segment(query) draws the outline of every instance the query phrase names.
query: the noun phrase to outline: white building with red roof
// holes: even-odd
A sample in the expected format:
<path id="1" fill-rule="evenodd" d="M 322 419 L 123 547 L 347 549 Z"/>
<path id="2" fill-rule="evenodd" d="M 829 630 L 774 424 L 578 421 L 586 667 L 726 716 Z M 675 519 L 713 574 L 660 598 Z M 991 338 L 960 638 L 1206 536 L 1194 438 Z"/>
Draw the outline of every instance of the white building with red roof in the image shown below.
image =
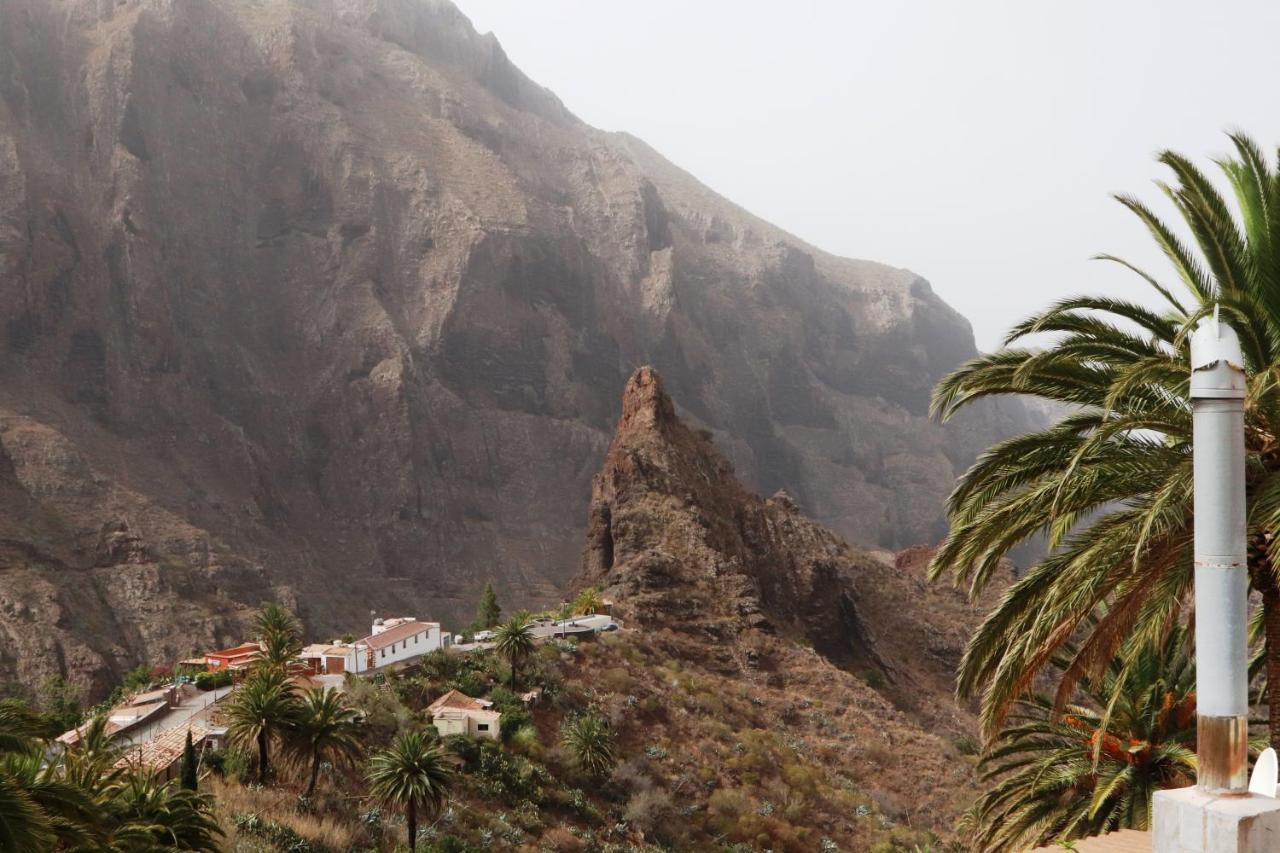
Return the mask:
<path id="1" fill-rule="evenodd" d="M 374 619 L 369 636 L 348 644 L 317 645 L 307 647 L 302 654 L 304 661 L 308 661 L 313 672 L 320 674 L 364 673 L 400 663 L 448 646 L 451 641 L 451 634 L 442 631 L 440 623 L 421 621 L 413 617 L 399 617 L 387 619 Z"/>
<path id="2" fill-rule="evenodd" d="M 425 713 L 431 718 L 440 736 L 463 735 L 496 739 L 500 737 L 500 713 L 492 709 L 492 702 L 471 697 L 456 690 L 451 690 L 429 705 Z"/>

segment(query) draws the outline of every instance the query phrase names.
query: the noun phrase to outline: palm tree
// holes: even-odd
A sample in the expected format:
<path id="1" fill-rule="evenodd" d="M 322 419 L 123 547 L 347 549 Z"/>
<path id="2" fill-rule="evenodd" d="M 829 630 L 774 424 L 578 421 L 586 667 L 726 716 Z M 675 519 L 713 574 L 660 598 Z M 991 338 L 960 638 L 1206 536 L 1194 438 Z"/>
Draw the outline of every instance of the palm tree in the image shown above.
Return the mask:
<path id="1" fill-rule="evenodd" d="M 933 577 L 948 572 L 978 594 L 1013 547 L 1046 533 L 1052 550 L 1008 589 L 972 638 L 960 667 L 957 692 L 964 698 L 981 693 L 984 730 L 990 737 L 1036 676 L 1091 615 L 1098 615 L 1063 671 L 1054 703 L 1061 708 L 1084 675 L 1098 676 L 1118 651 L 1162 638 L 1182 617 L 1192 579 L 1192 477 L 1187 334 L 1216 305 L 1241 336 L 1247 375 L 1246 432 L 1250 582 L 1263 601 L 1268 682 L 1280 685 L 1280 550 L 1270 546 L 1280 526 L 1280 272 L 1280 175 L 1252 141 L 1233 133 L 1236 157 L 1218 161 L 1237 197 L 1233 209 L 1195 165 L 1172 151 L 1158 156 L 1174 175 L 1174 185 L 1160 184 L 1193 238 L 1189 245 L 1135 197 L 1117 198 L 1140 219 L 1172 264 L 1183 295 L 1126 261 L 1103 255 L 1140 275 L 1166 307 L 1159 310 L 1102 295 L 1064 299 L 1012 329 L 1001 350 L 973 359 L 942 381 L 934 391 L 933 410 L 946 419 L 982 397 L 1022 393 L 1052 402 L 1062 413 L 1050 427 L 999 442 L 984 453 L 962 478 L 947 503 L 952 529 L 930 565 Z M 1280 747 L 1280 693 L 1269 690 L 1271 742 Z M 1046 349 L 1027 346 L 1026 337 L 1048 332 L 1057 337 Z"/>
<path id="2" fill-rule="evenodd" d="M 573 604 L 574 614 L 594 615 L 603 609 L 603 598 L 599 590 L 594 587 L 588 587 L 581 590 L 575 598 Z"/>
<path id="3" fill-rule="evenodd" d="M 45 761 L 42 751 L 7 755 L 0 764 L 0 803 L 4 811 L 0 818 L 0 850 L 35 851 L 69 848 L 96 848 L 100 835 L 102 820 L 97 804 L 86 790 L 62 778 L 56 765 Z"/>
<path id="4" fill-rule="evenodd" d="M 395 737 L 389 748 L 378 753 L 371 760 L 368 775 L 372 795 L 388 805 L 404 809 L 407 821 L 408 844 L 411 852 L 416 850 L 418 817 L 435 817 L 446 801 L 454 777 L 441 749 L 430 742 L 422 732 L 402 732 Z"/>
<path id="5" fill-rule="evenodd" d="M 123 775 L 108 788 L 105 807 L 110 827 L 106 844 L 92 849 L 129 853 L 157 850 L 217 851 L 221 849 L 219 840 L 223 833 L 212 813 L 212 798 L 169 782 L 160 782 L 148 770 L 136 769 Z"/>
<path id="6" fill-rule="evenodd" d="M 115 766 L 125 751 L 114 741 L 107 727 L 109 718 L 104 714 L 99 714 L 83 725 L 76 743 L 66 748 L 62 754 L 61 771 L 62 777 L 69 783 L 80 788 L 92 796 L 101 800 L 105 791 L 123 772 Z"/>
<path id="7" fill-rule="evenodd" d="M 340 759 L 352 759 L 361 752 L 357 711 L 348 705 L 341 694 L 336 691 L 320 687 L 308 691 L 301 700 L 298 714 L 290 734 L 290 748 L 300 760 L 309 764 L 309 782 L 304 796 L 309 798 L 314 794 L 322 761 L 327 757 L 331 760 Z"/>
<path id="8" fill-rule="evenodd" d="M 256 745 L 258 756 L 258 782 L 266 785 L 270 774 L 269 748 L 273 739 L 293 726 L 298 716 L 299 704 L 295 689 L 287 673 L 273 666 L 254 670 L 242 686 L 234 692 L 227 708 L 229 740 L 245 749 Z"/>
<path id="9" fill-rule="evenodd" d="M 300 636 L 301 631 L 296 619 L 289 611 L 277 602 L 264 602 L 260 607 L 254 619 L 254 636 L 259 639 L 268 636 L 278 634 Z"/>
<path id="10" fill-rule="evenodd" d="M 607 721 L 597 713 L 589 713 L 571 719 L 565 723 L 562 732 L 562 743 L 573 756 L 579 768 L 592 777 L 600 778 L 607 774 L 616 764 L 616 754 L 612 731 Z"/>
<path id="11" fill-rule="evenodd" d="M 1071 704 L 1058 714 L 1049 695 L 1036 694 L 1015 702 L 1007 728 L 1000 733 L 995 747 L 978 764 L 983 781 L 999 780 L 979 798 L 964 820 L 976 834 L 975 848 L 994 853 L 1037 847 L 1125 828 L 1147 830 L 1151 824 L 1152 795 L 1158 789 L 1189 786 L 1195 779 L 1196 704 L 1194 663 L 1190 655 L 1186 628 L 1179 625 L 1158 645 L 1147 645 L 1132 656 L 1114 657 L 1100 678 L 1086 677 L 1079 684 L 1089 704 Z M 1113 709 L 1105 722 L 1104 708 Z"/>
<path id="12" fill-rule="evenodd" d="M 261 647 L 254 657 L 255 665 L 286 669 L 299 655 L 303 646 L 301 629 L 293 615 L 277 603 L 271 602 L 263 605 L 256 616 L 254 626 L 254 636 Z"/>
<path id="13" fill-rule="evenodd" d="M 495 647 L 499 654 L 506 658 L 511 667 L 510 686 L 513 692 L 516 688 L 518 666 L 533 652 L 535 645 L 531 620 L 527 612 L 521 611 L 497 629 L 495 637 Z"/>
<path id="14" fill-rule="evenodd" d="M 41 720 L 16 701 L 0 701 L 0 849 L 3 853 L 52 850 L 57 846 L 82 843 L 89 838 L 98 819 L 92 797 L 76 785 L 55 777 L 44 761 L 37 735 L 41 728 Z"/>

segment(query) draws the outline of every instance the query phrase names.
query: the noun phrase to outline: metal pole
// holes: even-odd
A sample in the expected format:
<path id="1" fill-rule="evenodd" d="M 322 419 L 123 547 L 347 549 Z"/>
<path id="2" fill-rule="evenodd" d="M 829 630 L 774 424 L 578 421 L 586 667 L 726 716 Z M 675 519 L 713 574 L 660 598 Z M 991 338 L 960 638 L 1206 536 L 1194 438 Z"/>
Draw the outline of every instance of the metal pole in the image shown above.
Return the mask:
<path id="1" fill-rule="evenodd" d="M 1246 794 L 1248 785 L 1247 598 L 1244 425 L 1245 374 L 1239 341 L 1233 329 L 1219 322 L 1216 309 L 1213 317 L 1203 319 L 1191 336 L 1191 397 L 1193 413 L 1194 517 L 1195 557 L 1195 640 L 1196 644 L 1198 788 L 1208 794 Z"/>

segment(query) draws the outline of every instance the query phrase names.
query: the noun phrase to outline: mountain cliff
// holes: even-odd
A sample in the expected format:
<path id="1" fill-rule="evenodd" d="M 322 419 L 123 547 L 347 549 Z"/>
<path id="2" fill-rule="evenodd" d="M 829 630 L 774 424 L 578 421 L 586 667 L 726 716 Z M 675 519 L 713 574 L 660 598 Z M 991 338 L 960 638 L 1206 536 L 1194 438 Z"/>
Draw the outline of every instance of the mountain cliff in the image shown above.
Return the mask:
<path id="1" fill-rule="evenodd" d="M 467 611 L 487 578 L 526 603 L 554 600 L 574 570 L 591 477 L 608 447 L 618 388 L 638 364 L 654 364 L 697 426 L 711 431 L 747 484 L 766 493 L 783 487 L 805 511 L 857 543 L 893 547 L 934 539 L 943 531 L 942 502 L 958 471 L 986 442 L 1017 427 L 1022 413 L 990 409 L 946 429 L 925 418 L 930 385 L 974 350 L 969 326 L 912 272 L 829 256 L 725 201 L 636 139 L 590 128 L 512 65 L 498 44 L 443 0 L 5 0 L 0 6 L 0 424 L 0 492 L 4 501 L 0 633 L 26 640 L 0 661 L 0 675 L 60 672 L 85 681 L 232 633 L 242 607 L 271 594 L 294 595 L 314 633 L 355 631 L 373 607 L 448 618 Z M 145 568 L 144 609 L 119 601 L 125 578 L 102 560 Z M 101 537 L 128 543 L 123 557 L 99 557 Z M 74 468 L 75 498 L 49 484 Z"/>
<path id="2" fill-rule="evenodd" d="M 839 669 L 864 675 L 877 671 L 889 694 L 921 706 L 923 713 L 951 714 L 954 673 L 980 611 L 955 590 L 926 583 L 927 549 L 908 549 L 897 554 L 856 550 L 829 530 L 802 515 L 785 491 L 765 500 L 747 490 L 735 477 L 732 464 L 715 449 L 708 434 L 683 423 L 655 370 L 643 366 L 627 382 L 622 414 L 602 469 L 594 481 L 586 547 L 576 585 L 599 587 L 615 604 L 615 614 L 631 627 L 667 631 L 689 645 L 691 658 L 732 673 L 759 669 L 755 638 L 766 634 L 806 646 Z"/>

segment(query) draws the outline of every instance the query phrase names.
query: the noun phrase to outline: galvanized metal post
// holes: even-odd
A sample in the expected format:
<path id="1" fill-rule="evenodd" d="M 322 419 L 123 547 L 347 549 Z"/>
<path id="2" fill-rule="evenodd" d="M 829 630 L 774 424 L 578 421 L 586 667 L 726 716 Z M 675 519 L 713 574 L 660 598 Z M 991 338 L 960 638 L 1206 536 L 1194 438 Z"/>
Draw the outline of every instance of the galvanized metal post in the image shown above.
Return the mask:
<path id="1" fill-rule="evenodd" d="M 1216 309 L 1213 317 L 1203 319 L 1191 336 L 1191 396 L 1193 415 L 1195 594 L 1195 624 L 1199 769 L 1197 787 L 1208 794 L 1246 794 L 1248 785 L 1247 598 L 1244 425 L 1245 376 L 1239 340 L 1233 329 L 1219 322 Z"/>

